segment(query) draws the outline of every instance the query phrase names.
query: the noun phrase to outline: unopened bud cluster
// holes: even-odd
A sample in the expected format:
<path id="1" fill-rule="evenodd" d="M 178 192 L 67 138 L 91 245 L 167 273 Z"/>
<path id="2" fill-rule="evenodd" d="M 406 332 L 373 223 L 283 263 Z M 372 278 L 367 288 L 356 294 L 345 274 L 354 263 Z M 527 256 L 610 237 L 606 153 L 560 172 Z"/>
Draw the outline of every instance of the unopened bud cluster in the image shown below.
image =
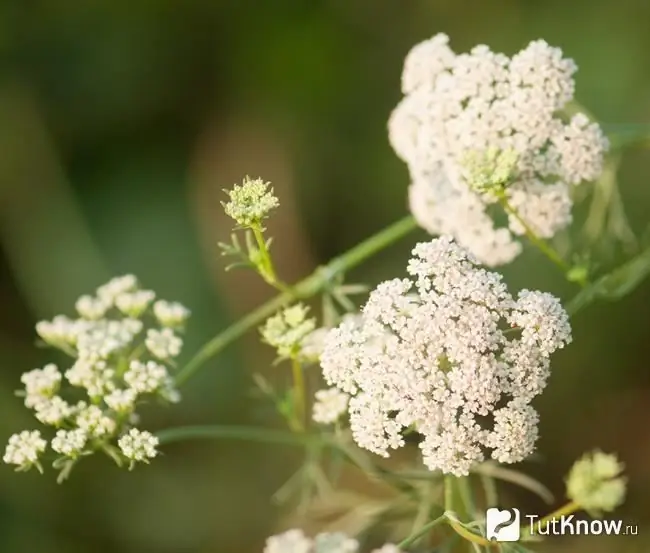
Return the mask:
<path id="1" fill-rule="evenodd" d="M 270 183 L 266 182 L 261 179 L 253 179 L 246 177 L 243 181 L 242 185 L 235 185 L 233 189 L 229 191 L 224 191 L 228 194 L 230 201 L 222 204 L 227 215 L 233 219 L 242 227 L 252 227 L 260 224 L 262 220 L 268 216 L 269 212 L 279 206 L 279 201 L 274 195 Z"/>
<path id="2" fill-rule="evenodd" d="M 626 491 L 626 478 L 622 476 L 623 464 L 618 461 L 616 455 L 596 451 L 585 455 L 574 464 L 567 478 L 567 496 L 585 510 L 593 515 L 598 516 L 603 512 L 610 512 L 623 503 Z"/>
<path id="3" fill-rule="evenodd" d="M 283 310 L 274 316 L 270 317 L 260 331 L 263 339 L 266 343 L 275 348 L 280 358 L 290 358 L 298 356 L 302 350 L 303 345 L 307 338 L 312 334 L 316 327 L 316 323 L 315 319 L 306 317 L 309 311 L 308 307 L 300 303 L 298 303 Z"/>

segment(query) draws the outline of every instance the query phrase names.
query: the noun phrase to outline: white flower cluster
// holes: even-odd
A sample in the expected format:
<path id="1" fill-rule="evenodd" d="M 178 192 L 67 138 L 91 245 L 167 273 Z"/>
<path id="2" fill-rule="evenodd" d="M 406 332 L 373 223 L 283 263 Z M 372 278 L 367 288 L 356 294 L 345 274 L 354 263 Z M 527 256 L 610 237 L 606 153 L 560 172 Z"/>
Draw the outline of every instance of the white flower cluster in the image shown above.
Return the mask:
<path id="1" fill-rule="evenodd" d="M 318 534 L 312 539 L 306 536 L 301 529 L 292 529 L 281 534 L 268 538 L 265 545 L 264 553 L 359 553 L 359 544 L 357 540 L 353 539 L 342 533 L 336 532 Z M 401 553 L 401 550 L 396 546 L 391 544 L 387 544 L 380 548 L 374 550 L 370 553 Z"/>
<path id="2" fill-rule="evenodd" d="M 471 466 L 484 460 L 488 449 L 493 459 L 503 463 L 519 462 L 533 451 L 537 436 L 538 416 L 529 403 L 545 386 L 549 373 L 549 355 L 571 341 L 571 330 L 566 313 L 557 299 L 546 293 L 523 290 L 515 300 L 509 293 L 500 275 L 481 269 L 476 260 L 448 236 L 416 245 L 407 269 L 412 278 L 383 282 L 372 292 L 362 311 L 362 323 L 345 321 L 328 334 L 321 360 L 325 380 L 351 396 L 349 406 L 351 432 L 359 446 L 388 457 L 388 450 L 404 446 L 402 431 L 411 427 L 423 435 L 421 447 L 425 464 L 431 469 L 459 475 L 467 474 Z"/>
<path id="3" fill-rule="evenodd" d="M 132 462 L 146 462 L 157 455 L 156 447 L 158 446 L 159 442 L 158 438 L 145 431 L 141 431 L 133 427 L 132 429 L 118 440 L 118 444 L 125 457 Z"/>
<path id="4" fill-rule="evenodd" d="M 36 327 L 38 335 L 48 344 L 64 351 L 76 359 L 71 367 L 62 373 L 54 363 L 23 374 L 21 380 L 25 389 L 19 393 L 40 422 L 58 429 L 50 442 L 51 450 L 72 461 L 97 450 L 111 448 L 110 442 L 116 438 L 122 457 L 131 462 L 144 461 L 155 456 L 157 440 L 151 433 L 130 427 L 136 417 L 136 407 L 139 401 L 154 397 L 175 403 L 180 397 L 168 368 L 181 350 L 182 340 L 174 331 L 182 328 L 190 312 L 180 304 L 155 299 L 155 292 L 139 289 L 135 276 L 128 275 L 113 279 L 97 289 L 96 296 L 84 295 L 75 304 L 80 317 L 74 320 L 60 314 L 51 321 L 39 322 Z M 24 470 L 37 465 L 39 456 L 45 451 L 47 443 L 37 431 L 25 431 L 10 438 L 4 458 L 5 462 Z M 59 458 L 55 466 L 63 466 Z"/>
<path id="5" fill-rule="evenodd" d="M 315 422 L 326 425 L 335 423 L 347 410 L 349 401 L 349 395 L 336 388 L 330 388 L 328 389 L 320 390 L 315 393 L 315 401 L 313 407 L 312 417 Z"/>
<path id="6" fill-rule="evenodd" d="M 411 210 L 421 226 L 431 234 L 451 234 L 482 263 L 493 266 L 510 262 L 522 249 L 516 237 L 525 233 L 515 216 L 510 215 L 507 227 L 497 227 L 487 210 L 496 198 L 482 189 L 481 183 L 468 182 L 465 165 L 468 155 L 484 154 L 492 157 L 495 151 L 508 152 L 508 157 L 516 157 L 505 191 L 510 203 L 540 237 L 549 238 L 571 223 L 571 186 L 596 179 L 600 175 L 608 143 L 599 126 L 580 112 L 567 120 L 559 114 L 574 95 L 573 74 L 577 68 L 573 61 L 562 57 L 562 51 L 540 40 L 533 42 L 511 58 L 491 51 L 487 46 L 477 46 L 469 53 L 456 55 L 449 47 L 447 35 L 439 34 L 413 47 L 406 57 L 402 77 L 402 91 L 405 95 L 391 115 L 388 126 L 390 142 L 398 156 L 408 164 L 411 180 L 409 192 Z"/>

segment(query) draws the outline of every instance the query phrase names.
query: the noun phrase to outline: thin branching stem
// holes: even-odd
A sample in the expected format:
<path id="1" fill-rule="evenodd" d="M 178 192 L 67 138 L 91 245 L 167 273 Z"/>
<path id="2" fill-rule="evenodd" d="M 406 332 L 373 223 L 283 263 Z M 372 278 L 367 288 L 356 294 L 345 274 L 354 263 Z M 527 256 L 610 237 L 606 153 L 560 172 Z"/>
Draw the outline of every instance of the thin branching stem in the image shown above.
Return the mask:
<path id="1" fill-rule="evenodd" d="M 511 204 L 508 200 L 507 196 L 503 193 L 498 195 L 498 199 L 505 212 L 510 215 L 521 225 L 528 240 L 536 247 L 568 277 L 571 272 L 573 267 L 564 260 L 557 251 L 544 240 L 538 236 L 536 232 Z M 580 275 L 573 280 L 582 287 L 586 287 L 589 283 L 586 276 Z"/>
<path id="2" fill-rule="evenodd" d="M 299 282 L 290 289 L 274 297 L 234 323 L 205 344 L 176 376 L 176 383 L 181 386 L 198 371 L 205 363 L 243 335 L 252 328 L 258 325 L 282 307 L 294 300 L 309 298 L 327 288 L 336 277 L 357 266 L 361 263 L 415 230 L 417 226 L 413 217 L 409 215 L 398 221 L 362 242 L 342 255 L 333 259 L 326 265 L 315 270 L 311 275 Z"/>
<path id="3" fill-rule="evenodd" d="M 429 522 L 423 526 L 416 532 L 408 537 L 398 544 L 398 548 L 405 549 L 413 544 L 418 540 L 425 534 L 438 525 L 446 521 L 446 516 L 447 515 L 443 514 L 435 519 Z"/>
<path id="4" fill-rule="evenodd" d="M 305 387 L 303 373 L 303 368 L 301 362 L 297 357 L 293 357 L 291 361 L 293 381 L 293 389 L 294 411 L 298 429 L 303 430 L 305 429 L 306 408 Z"/>

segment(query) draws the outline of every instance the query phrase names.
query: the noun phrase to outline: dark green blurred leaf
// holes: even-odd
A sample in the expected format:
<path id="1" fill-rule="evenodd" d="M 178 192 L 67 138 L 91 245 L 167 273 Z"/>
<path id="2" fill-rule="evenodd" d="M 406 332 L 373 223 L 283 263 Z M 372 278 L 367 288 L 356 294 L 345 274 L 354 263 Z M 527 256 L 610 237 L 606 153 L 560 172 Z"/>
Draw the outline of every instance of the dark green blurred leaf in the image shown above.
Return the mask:
<path id="1" fill-rule="evenodd" d="M 614 150 L 631 146 L 650 147 L 650 125 L 646 124 L 606 124 L 602 126 L 609 139 L 611 147 Z"/>
<path id="2" fill-rule="evenodd" d="M 615 300 L 623 297 L 636 289 L 650 273 L 650 248 L 618 268 L 602 277 L 575 296 L 566 306 L 568 312 L 573 315 L 589 304 L 599 299 Z"/>

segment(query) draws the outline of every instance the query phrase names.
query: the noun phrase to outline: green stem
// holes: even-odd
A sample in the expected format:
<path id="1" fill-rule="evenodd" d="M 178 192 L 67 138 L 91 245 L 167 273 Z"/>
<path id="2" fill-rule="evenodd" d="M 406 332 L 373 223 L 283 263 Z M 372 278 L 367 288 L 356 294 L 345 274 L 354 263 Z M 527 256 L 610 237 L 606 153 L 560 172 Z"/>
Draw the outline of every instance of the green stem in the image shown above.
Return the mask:
<path id="1" fill-rule="evenodd" d="M 282 288 L 282 285 L 279 283 L 266 241 L 263 236 L 261 226 L 259 225 L 255 225 L 251 227 L 261 257 L 260 268 L 260 273 L 266 282 L 275 287 Z"/>
<path id="2" fill-rule="evenodd" d="M 426 524 L 415 533 L 411 535 L 398 544 L 398 548 L 403 549 L 407 548 L 414 543 L 422 536 L 430 530 L 439 524 L 445 521 L 446 517 L 444 513 L 442 515 Z"/>
<path id="3" fill-rule="evenodd" d="M 612 150 L 616 150 L 628 147 L 650 147 L 650 125 L 644 124 L 628 124 L 624 125 L 604 125 Z"/>
<path id="4" fill-rule="evenodd" d="M 306 447 L 311 451 L 319 451 L 324 447 L 329 448 L 341 454 L 344 459 L 363 470 L 367 475 L 382 480 L 403 492 L 410 494 L 414 490 L 410 484 L 403 482 L 389 471 L 373 464 L 371 460 L 364 457 L 362 453 L 357 454 L 353 453 L 354 448 L 349 448 L 325 436 L 312 434 L 305 432 L 289 432 L 259 427 L 220 425 L 203 425 L 199 426 L 188 426 L 165 429 L 155 433 L 161 445 L 182 441 L 195 439 L 248 441 L 253 442 L 300 447 Z"/>
<path id="5" fill-rule="evenodd" d="M 445 475 L 444 480 L 444 505 L 445 511 L 454 511 L 454 483 L 455 477 L 450 475 Z"/>
<path id="6" fill-rule="evenodd" d="M 525 234 L 529 241 L 534 245 L 551 261 L 562 270 L 567 277 L 573 268 L 564 261 L 557 251 L 550 246 L 547 242 L 539 237 L 529 224 L 525 221 L 514 207 L 510 203 L 504 193 L 498 196 L 499 202 L 505 211 L 519 222 L 524 229 Z M 586 287 L 589 283 L 585 276 L 580 276 L 574 280 L 582 287 Z"/>
<path id="7" fill-rule="evenodd" d="M 205 344 L 176 376 L 176 382 L 179 386 L 184 383 L 200 369 L 206 361 L 213 357 L 252 328 L 256 326 L 292 300 L 309 298 L 325 289 L 333 279 L 359 264 L 397 241 L 412 232 L 417 226 L 413 217 L 409 215 L 391 225 L 357 245 L 344 254 L 331 260 L 327 265 L 318 268 L 309 276 L 292 287 L 290 291 L 286 291 L 276 296 L 236 322 Z"/>
<path id="8" fill-rule="evenodd" d="M 464 514 L 471 519 L 477 518 L 478 512 L 474 498 L 474 492 L 471 483 L 470 476 L 463 477 L 459 477 L 457 481 L 458 483 L 458 493 L 461 501 Z"/>
<path id="9" fill-rule="evenodd" d="M 293 381 L 293 395 L 295 411 L 295 417 L 297 420 L 297 427 L 300 431 L 305 429 L 306 404 L 305 395 L 305 389 L 302 366 L 299 360 L 295 356 L 291 361 Z"/>
<path id="10" fill-rule="evenodd" d="M 411 534 L 418 532 L 426 523 L 427 518 L 429 517 L 434 497 L 435 483 L 433 479 L 429 479 L 425 481 L 422 491 L 420 495 L 418 508 L 416 514 L 411 531 Z"/>
<path id="11" fill-rule="evenodd" d="M 224 439 L 250 441 L 255 442 L 288 445 L 301 447 L 320 443 L 320 437 L 303 433 L 300 434 L 258 427 L 213 425 L 208 426 L 191 426 L 171 428 L 160 431 L 156 434 L 161 444 L 165 444 L 192 439 Z"/>
<path id="12" fill-rule="evenodd" d="M 571 501 L 566 504 L 550 514 L 544 517 L 537 522 L 537 527 L 546 529 L 546 526 L 552 521 L 572 514 L 581 509 L 581 507 L 578 503 Z M 528 537 L 531 535 L 532 523 L 525 533 L 524 532 L 524 537 Z"/>

